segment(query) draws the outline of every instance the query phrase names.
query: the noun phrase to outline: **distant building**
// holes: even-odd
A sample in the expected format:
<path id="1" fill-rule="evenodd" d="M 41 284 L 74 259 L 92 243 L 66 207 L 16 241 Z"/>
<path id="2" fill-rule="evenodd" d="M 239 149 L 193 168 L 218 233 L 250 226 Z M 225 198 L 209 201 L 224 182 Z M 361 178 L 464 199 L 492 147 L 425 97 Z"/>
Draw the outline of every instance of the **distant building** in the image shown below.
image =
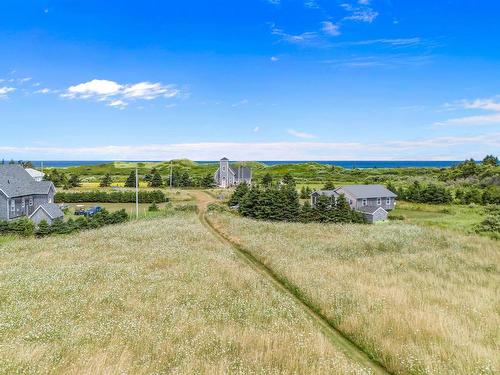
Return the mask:
<path id="1" fill-rule="evenodd" d="M 379 221 L 387 219 L 388 211 L 395 209 L 397 195 L 381 185 L 346 185 L 333 190 L 322 190 L 316 191 L 311 194 L 311 206 L 315 206 L 319 197 L 323 195 L 330 197 L 333 201 L 343 194 L 352 209 L 361 212 L 369 223 L 373 223 Z"/>
<path id="2" fill-rule="evenodd" d="M 52 182 L 48 181 L 40 181 L 32 177 L 30 173 L 24 169 L 19 165 L 0 165 L 0 220 L 13 220 L 23 217 L 34 218 L 34 221 L 41 217 L 50 222 L 57 218 L 63 217 L 63 213 L 54 202 L 55 188 Z M 42 212 L 37 211 L 41 207 Z"/>
<path id="3" fill-rule="evenodd" d="M 229 164 L 229 160 L 226 158 L 222 158 L 220 161 L 220 165 L 218 169 L 214 175 L 214 180 L 217 186 L 222 188 L 226 188 L 237 185 L 243 182 L 250 184 L 252 179 L 252 173 L 251 168 L 242 166 L 233 167 Z"/>

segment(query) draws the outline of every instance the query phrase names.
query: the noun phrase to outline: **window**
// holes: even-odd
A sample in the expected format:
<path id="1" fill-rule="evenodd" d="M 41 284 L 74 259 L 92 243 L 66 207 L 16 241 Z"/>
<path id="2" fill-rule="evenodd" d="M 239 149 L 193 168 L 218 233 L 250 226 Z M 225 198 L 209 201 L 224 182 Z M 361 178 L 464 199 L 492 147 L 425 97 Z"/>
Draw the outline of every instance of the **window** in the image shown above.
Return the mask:
<path id="1" fill-rule="evenodd" d="M 48 203 L 52 203 L 52 199 L 50 196 L 48 199 Z"/>
<path id="2" fill-rule="evenodd" d="M 25 207 L 25 199 L 23 198 L 21 202 L 21 206 L 23 210 Z"/>
<path id="3" fill-rule="evenodd" d="M 367 199 L 363 199 L 362 202 L 362 206 L 367 206 L 368 204 L 368 200 Z"/>
<path id="4" fill-rule="evenodd" d="M 29 206 L 32 207 L 33 205 L 33 197 L 30 197 L 29 200 Z"/>
<path id="5" fill-rule="evenodd" d="M 11 211 L 14 212 L 15 212 L 15 200 L 11 200 Z"/>
<path id="6" fill-rule="evenodd" d="M 381 205 L 382 203 L 382 198 L 377 198 L 377 205 Z"/>
<path id="7" fill-rule="evenodd" d="M 391 203 L 391 199 L 392 198 L 388 197 L 386 199 L 386 205 L 390 205 Z"/>

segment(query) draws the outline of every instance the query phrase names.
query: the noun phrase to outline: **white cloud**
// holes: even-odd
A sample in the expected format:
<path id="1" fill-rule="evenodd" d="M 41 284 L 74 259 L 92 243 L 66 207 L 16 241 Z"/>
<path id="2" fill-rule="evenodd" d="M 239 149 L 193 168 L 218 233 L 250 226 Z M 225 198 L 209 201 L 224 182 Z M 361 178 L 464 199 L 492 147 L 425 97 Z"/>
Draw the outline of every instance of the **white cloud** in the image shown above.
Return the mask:
<path id="1" fill-rule="evenodd" d="M 51 89 L 47 88 L 44 88 L 34 91 L 35 94 L 48 94 L 54 92 Z"/>
<path id="2" fill-rule="evenodd" d="M 253 132 L 258 133 L 256 132 L 260 132 L 260 128 L 261 127 L 257 126 L 253 129 Z"/>
<path id="3" fill-rule="evenodd" d="M 323 27 L 322 28 L 323 32 L 331 36 L 337 36 L 341 34 L 339 30 L 339 26 L 329 21 L 324 21 L 326 22 L 322 22 Z"/>
<path id="4" fill-rule="evenodd" d="M 496 114 L 485 115 L 467 116 L 458 118 L 454 118 L 450 119 L 440 122 L 436 122 L 435 125 L 439 126 L 460 125 L 467 126 L 496 124 L 500 124 L 500 113 L 494 113 Z"/>
<path id="5" fill-rule="evenodd" d="M 240 101 L 233 104 L 232 103 L 232 107 L 237 107 L 248 104 L 249 102 L 249 100 L 247 99 L 244 99 L 240 100 Z"/>
<path id="6" fill-rule="evenodd" d="M 121 109 L 124 109 L 127 105 L 128 107 L 128 103 L 125 102 L 119 99 L 115 100 L 114 100 L 108 103 L 109 106 Z"/>
<path id="7" fill-rule="evenodd" d="M 282 29 L 278 28 L 273 25 L 271 31 L 272 35 L 279 36 L 281 40 L 289 43 L 296 44 L 302 44 L 304 45 L 312 43 L 317 42 L 317 36 L 318 36 L 316 32 L 306 32 L 299 34 L 295 34 L 297 35 L 287 33 Z"/>
<path id="8" fill-rule="evenodd" d="M 26 77 L 19 79 L 20 84 L 21 83 L 25 83 L 30 81 L 33 79 L 30 77 Z"/>
<path id="9" fill-rule="evenodd" d="M 362 10 L 357 10 L 353 12 L 350 16 L 347 16 L 343 19 L 348 20 L 360 21 L 363 22 L 372 23 L 378 15 L 378 12 L 375 11 L 371 9 L 366 9 Z"/>
<path id="10" fill-rule="evenodd" d="M 309 0 L 304 3 L 305 7 L 312 9 L 321 9 L 321 8 L 317 2 L 316 0 Z"/>
<path id="11" fill-rule="evenodd" d="M 358 3 L 362 5 L 368 5 L 370 4 L 370 0 L 358 0 Z"/>
<path id="12" fill-rule="evenodd" d="M 475 126 L 495 124 L 500 124 L 500 103 L 497 98 L 485 98 L 487 99 L 462 100 L 453 104 L 446 104 L 443 106 L 449 110 L 455 110 L 459 108 L 474 110 L 480 110 L 494 112 L 494 113 L 489 114 L 466 116 L 448 119 L 440 122 L 437 122 L 433 125 L 440 126 L 451 126 L 455 125 L 460 126 Z"/>
<path id="13" fill-rule="evenodd" d="M 299 138 L 309 139 L 318 138 L 315 135 L 299 131 L 297 131 L 293 129 L 289 129 L 287 132 L 291 135 L 292 135 Z"/>
<path id="14" fill-rule="evenodd" d="M 145 100 L 153 100 L 161 97 L 166 98 L 173 98 L 179 95 L 181 92 L 172 85 L 164 85 L 160 83 L 145 82 L 141 82 L 133 84 L 121 84 L 115 81 L 94 79 L 93 80 L 69 87 L 61 96 L 65 98 L 74 99 L 90 99 L 102 102 L 106 102 L 109 106 L 122 108 L 128 105 L 128 101 Z"/>
<path id="15" fill-rule="evenodd" d="M 396 47 L 401 46 L 409 46 L 418 45 L 422 43 L 421 38 L 415 37 L 411 38 L 396 38 L 392 39 L 386 38 L 366 40 L 359 41 L 347 42 L 343 43 L 343 45 L 365 45 L 382 44 L 394 46 Z"/>
<path id="16" fill-rule="evenodd" d="M 12 87 L 3 86 L 5 87 L 0 87 L 0 99 L 4 99 L 7 98 L 8 94 L 13 92 L 17 90 L 16 89 Z"/>
<path id="17" fill-rule="evenodd" d="M 280 60 L 279 57 L 273 56 L 269 59 L 273 62 L 276 62 Z"/>
<path id="18" fill-rule="evenodd" d="M 494 133 L 457 137 L 439 137 L 423 139 L 383 141 L 371 143 L 353 142 L 313 142 L 309 141 L 295 142 L 247 143 L 228 142 L 210 143 L 190 143 L 170 144 L 128 145 L 119 146 L 113 145 L 98 147 L 22 147 L 0 146 L 0 152 L 16 159 L 36 159 L 60 160 L 68 159 L 68 154 L 75 160 L 169 160 L 175 158 L 189 158 L 193 160 L 219 160 L 222 150 L 231 150 L 231 158 L 237 160 L 423 160 L 462 160 L 469 157 L 482 158 L 485 154 L 497 152 L 500 147 L 500 133 Z"/>

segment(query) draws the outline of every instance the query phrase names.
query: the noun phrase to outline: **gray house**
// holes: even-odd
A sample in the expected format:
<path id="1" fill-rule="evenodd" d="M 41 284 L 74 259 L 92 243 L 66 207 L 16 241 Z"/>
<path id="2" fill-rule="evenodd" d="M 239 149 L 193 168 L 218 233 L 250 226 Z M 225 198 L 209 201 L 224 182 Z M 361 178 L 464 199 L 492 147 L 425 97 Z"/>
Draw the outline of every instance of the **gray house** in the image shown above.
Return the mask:
<path id="1" fill-rule="evenodd" d="M 54 202 L 55 188 L 52 182 L 48 181 L 39 181 L 35 179 L 24 169 L 19 165 L 0 165 L 0 220 L 13 220 L 23 217 L 34 218 L 37 223 L 44 219 L 50 223 L 57 218 L 63 217 L 63 213 Z M 37 211 L 42 205 L 41 213 Z"/>
<path id="2" fill-rule="evenodd" d="M 333 201 L 343 194 L 348 202 L 351 208 L 363 213 L 367 221 L 371 223 L 387 219 L 388 211 L 395 208 L 397 195 L 381 185 L 346 185 L 333 190 L 322 190 L 316 191 L 311 194 L 311 205 L 315 206 L 318 198 L 323 195 L 330 197 Z"/>
<path id="3" fill-rule="evenodd" d="M 225 157 L 220 160 L 220 164 L 217 170 L 214 175 L 214 180 L 217 186 L 222 188 L 226 188 L 237 185 L 243 182 L 250 184 L 252 179 L 252 172 L 250 168 L 242 166 L 237 167 L 233 167 L 229 164 L 229 160 Z"/>

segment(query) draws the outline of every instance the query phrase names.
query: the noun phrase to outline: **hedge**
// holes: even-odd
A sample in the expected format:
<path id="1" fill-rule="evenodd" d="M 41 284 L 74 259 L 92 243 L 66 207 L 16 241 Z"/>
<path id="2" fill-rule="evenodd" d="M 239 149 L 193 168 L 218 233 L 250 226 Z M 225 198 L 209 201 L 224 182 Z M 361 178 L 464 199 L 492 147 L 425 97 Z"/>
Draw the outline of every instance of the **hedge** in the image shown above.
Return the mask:
<path id="1" fill-rule="evenodd" d="M 136 200 L 136 193 L 133 191 L 118 191 L 109 193 L 104 191 L 89 191 L 85 192 L 59 192 L 55 194 L 55 203 L 83 203 L 87 202 L 106 203 L 134 203 Z M 158 190 L 152 191 L 139 191 L 139 203 L 158 203 L 167 202 L 168 199 L 162 191 Z"/>

